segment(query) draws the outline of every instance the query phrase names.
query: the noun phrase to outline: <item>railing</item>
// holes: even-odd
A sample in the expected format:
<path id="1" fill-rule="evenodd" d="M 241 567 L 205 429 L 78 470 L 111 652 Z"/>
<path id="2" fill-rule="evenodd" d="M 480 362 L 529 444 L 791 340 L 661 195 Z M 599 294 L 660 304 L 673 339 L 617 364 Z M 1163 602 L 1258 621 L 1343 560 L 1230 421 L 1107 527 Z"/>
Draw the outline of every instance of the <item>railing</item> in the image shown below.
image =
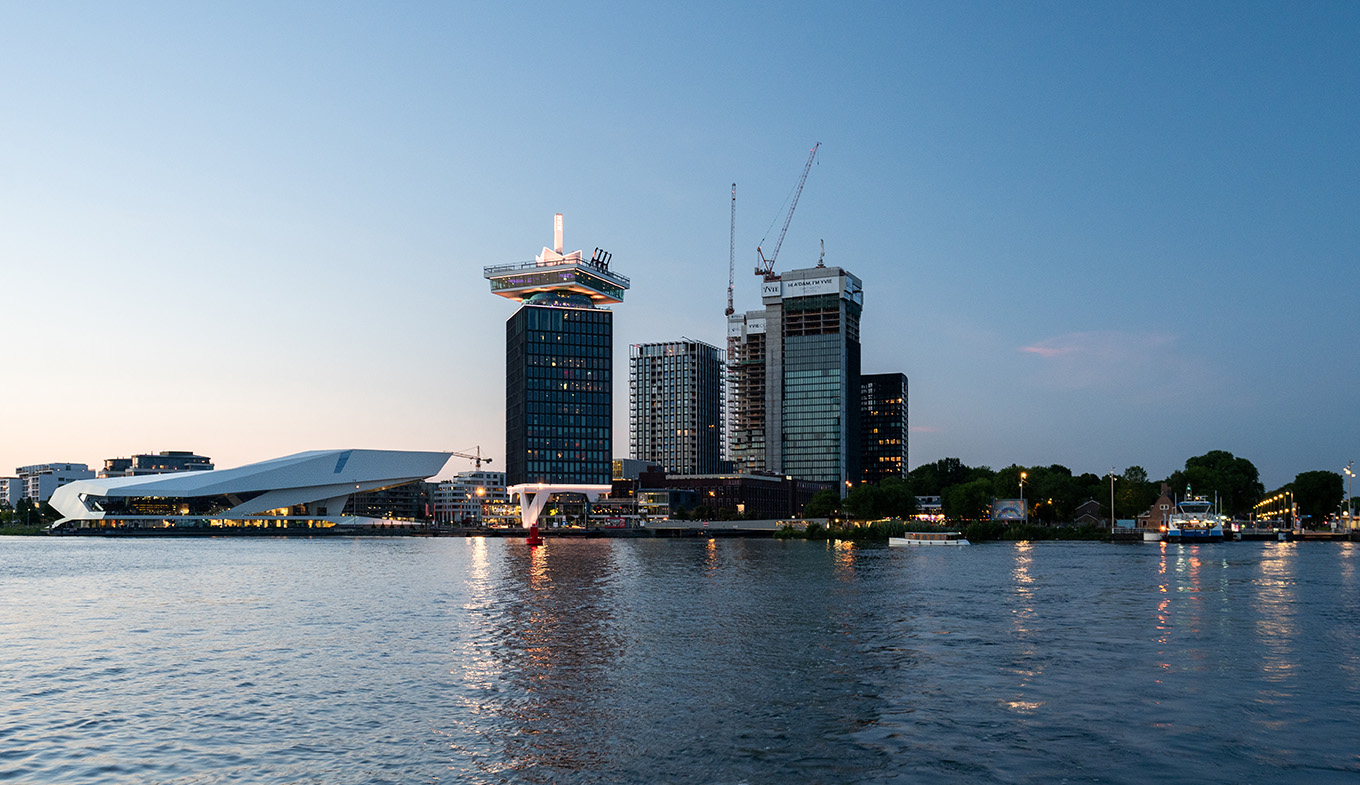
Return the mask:
<path id="1" fill-rule="evenodd" d="M 559 262 L 548 262 L 540 263 L 535 260 L 484 267 L 484 277 L 490 277 L 501 274 L 537 270 L 544 270 L 556 267 L 580 267 L 586 269 L 594 274 L 602 275 L 620 282 L 627 288 L 630 284 L 630 279 L 626 276 L 583 260 L 575 260 Z"/>

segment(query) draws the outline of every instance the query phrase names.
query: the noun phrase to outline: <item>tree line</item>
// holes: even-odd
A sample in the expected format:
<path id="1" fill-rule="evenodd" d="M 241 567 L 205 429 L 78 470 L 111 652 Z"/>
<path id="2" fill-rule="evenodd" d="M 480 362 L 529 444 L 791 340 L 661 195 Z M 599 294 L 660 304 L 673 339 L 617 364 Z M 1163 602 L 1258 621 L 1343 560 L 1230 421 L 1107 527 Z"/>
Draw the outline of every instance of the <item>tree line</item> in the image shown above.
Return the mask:
<path id="1" fill-rule="evenodd" d="M 987 466 L 970 467 L 957 458 L 945 458 L 916 467 L 904 478 L 890 477 L 876 484 L 863 484 L 852 488 L 843 500 L 836 490 L 821 491 L 806 506 L 804 517 L 817 518 L 841 516 L 859 520 L 906 519 L 917 512 L 917 496 L 939 496 L 943 514 L 953 522 L 989 519 L 994 499 L 1019 499 L 1023 474 L 1023 497 L 1031 522 L 1050 524 L 1074 521 L 1077 507 L 1091 500 L 1098 502 L 1101 518 L 1133 519 L 1148 510 L 1158 499 L 1164 482 L 1175 496 L 1183 497 L 1188 489 L 1196 495 L 1218 500 L 1222 512 L 1235 518 L 1248 519 L 1257 503 L 1269 495 L 1290 491 L 1305 525 L 1319 525 L 1345 507 L 1344 486 L 1339 472 L 1311 471 L 1298 474 L 1293 482 L 1267 493 L 1253 462 L 1220 449 L 1187 459 L 1183 468 L 1154 481 L 1142 466 L 1133 465 L 1116 474 L 1075 473 L 1059 463 L 1047 466 L 1009 466 L 996 471 Z M 1113 517 L 1110 510 L 1113 481 Z"/>

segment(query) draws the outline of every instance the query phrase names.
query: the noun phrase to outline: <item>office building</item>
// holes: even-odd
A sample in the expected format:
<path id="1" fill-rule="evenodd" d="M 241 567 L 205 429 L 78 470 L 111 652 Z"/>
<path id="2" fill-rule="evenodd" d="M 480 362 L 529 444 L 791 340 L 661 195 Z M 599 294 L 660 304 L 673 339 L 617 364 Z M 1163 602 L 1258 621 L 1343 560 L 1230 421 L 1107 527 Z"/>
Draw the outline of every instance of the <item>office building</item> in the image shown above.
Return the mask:
<path id="1" fill-rule="evenodd" d="M 768 276 L 761 286 L 764 309 L 728 317 L 728 334 L 732 345 L 733 409 L 732 452 L 739 471 L 790 476 L 804 481 L 836 483 L 844 491 L 848 483 L 860 480 L 860 356 L 859 325 L 863 302 L 862 284 L 858 278 L 841 268 L 820 266 Z"/>
<path id="2" fill-rule="evenodd" d="M 126 458 L 113 458 L 104 460 L 104 468 L 97 474 L 99 478 L 126 476 L 139 476 L 186 471 L 198 471 L 213 470 L 214 466 L 210 458 L 202 456 L 186 451 L 163 451 L 155 454 L 139 454 Z"/>
<path id="3" fill-rule="evenodd" d="M 861 439 L 861 482 L 876 483 L 888 477 L 905 478 L 908 470 L 908 378 L 902 373 L 862 374 L 859 399 Z"/>
<path id="4" fill-rule="evenodd" d="M 23 487 L 23 497 L 40 503 L 47 502 L 56 490 L 74 481 L 95 478 L 95 473 L 82 463 L 49 463 L 16 468 L 16 474 Z"/>
<path id="5" fill-rule="evenodd" d="M 562 253 L 562 215 L 555 216 L 555 248 L 544 248 L 534 261 L 484 268 L 493 293 L 521 303 L 506 324 L 506 482 L 511 486 L 530 484 L 603 487 L 607 494 L 611 473 L 612 443 L 612 312 L 600 306 L 621 303 L 630 281 L 609 268 L 611 255 L 597 247 L 589 261 L 580 252 Z"/>
<path id="6" fill-rule="evenodd" d="M 707 343 L 686 339 L 680 341 L 634 345 L 630 347 L 629 381 L 630 385 L 630 456 L 635 459 L 658 463 L 673 474 L 711 474 L 723 471 L 723 413 L 725 352 Z"/>

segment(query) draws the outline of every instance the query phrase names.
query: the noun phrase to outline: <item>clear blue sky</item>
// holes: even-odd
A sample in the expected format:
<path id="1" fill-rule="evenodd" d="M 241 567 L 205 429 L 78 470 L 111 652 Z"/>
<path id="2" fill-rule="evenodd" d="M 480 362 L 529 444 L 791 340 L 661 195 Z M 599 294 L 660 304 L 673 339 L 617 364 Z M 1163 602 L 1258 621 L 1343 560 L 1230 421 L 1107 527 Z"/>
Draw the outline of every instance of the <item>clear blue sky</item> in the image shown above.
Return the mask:
<path id="1" fill-rule="evenodd" d="M 863 370 L 911 376 L 912 466 L 949 456 L 992 467 L 1057 463 L 1099 473 L 1137 463 L 1159 478 L 1206 450 L 1224 449 L 1254 461 L 1268 487 L 1359 457 L 1357 255 L 1360 237 L 1360 5 L 1353 3 L 686 3 L 646 9 L 635 4 L 263 3 L 6 4 L 0 10 L 0 357 L 0 470 L 52 460 L 90 462 L 151 450 L 193 449 L 227 466 L 318 448 L 464 449 L 477 444 L 500 460 L 503 449 L 503 324 L 513 305 L 488 293 L 481 266 L 528 259 L 551 239 L 552 213 L 565 213 L 567 249 L 605 247 L 634 286 L 615 316 L 616 454 L 626 453 L 627 344 L 684 337 L 723 342 L 730 183 L 738 183 L 737 308 L 758 308 L 754 248 L 774 223 L 814 141 L 823 143 L 778 261 L 781 269 L 815 264 L 821 239 L 828 259 L 864 279 Z"/>

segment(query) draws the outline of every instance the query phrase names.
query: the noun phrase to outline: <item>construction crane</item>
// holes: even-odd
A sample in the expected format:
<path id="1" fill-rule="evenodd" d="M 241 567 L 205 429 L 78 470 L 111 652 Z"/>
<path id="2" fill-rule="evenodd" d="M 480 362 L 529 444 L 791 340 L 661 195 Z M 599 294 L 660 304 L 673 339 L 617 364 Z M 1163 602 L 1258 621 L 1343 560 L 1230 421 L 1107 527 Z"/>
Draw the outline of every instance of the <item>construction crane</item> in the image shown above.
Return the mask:
<path id="1" fill-rule="evenodd" d="M 733 182 L 731 192 L 731 214 L 729 260 L 729 279 L 727 291 L 727 305 L 725 314 L 730 317 L 734 312 L 734 303 L 733 299 L 734 287 L 735 255 L 735 219 L 736 197 L 736 184 Z"/>
<path id="2" fill-rule="evenodd" d="M 772 280 L 777 277 L 774 272 L 775 262 L 806 180 L 821 142 L 817 142 L 810 152 L 809 156 L 795 190 L 781 231 L 770 257 L 766 259 L 760 246 L 756 247 L 759 261 L 754 274 L 762 276 L 767 280 Z"/>
<path id="3" fill-rule="evenodd" d="M 480 469 L 482 463 L 491 463 L 493 458 L 487 457 L 482 457 L 481 451 L 479 446 L 467 449 L 474 450 L 474 453 L 469 453 L 453 451 L 449 452 L 453 456 L 472 460 L 477 469 Z"/>

